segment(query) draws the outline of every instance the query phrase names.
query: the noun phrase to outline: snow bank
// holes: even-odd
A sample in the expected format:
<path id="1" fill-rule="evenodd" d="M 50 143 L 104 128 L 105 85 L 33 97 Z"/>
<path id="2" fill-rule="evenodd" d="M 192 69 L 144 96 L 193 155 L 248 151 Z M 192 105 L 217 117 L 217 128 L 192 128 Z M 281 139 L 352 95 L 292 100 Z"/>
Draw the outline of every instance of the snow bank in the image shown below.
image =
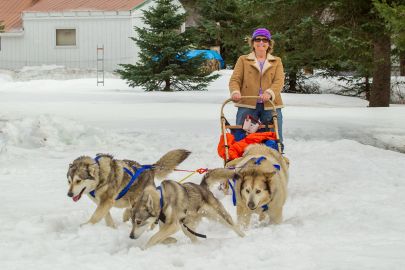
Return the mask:
<path id="1" fill-rule="evenodd" d="M 15 71 L 6 71 L 11 74 L 14 80 L 21 81 L 44 79 L 62 80 L 84 78 L 97 78 L 97 73 L 95 69 L 82 69 L 68 68 L 64 66 L 54 65 L 42 65 L 40 66 L 27 66 Z M 110 72 L 105 72 L 105 78 L 117 78 L 117 76 Z"/>
<path id="2" fill-rule="evenodd" d="M 47 147 L 51 149 L 70 145 L 85 146 L 89 144 L 94 145 L 106 145 L 118 137 L 120 137 L 112 133 L 108 133 L 99 128 L 89 127 L 71 120 L 56 117 L 52 117 L 48 115 L 44 115 L 34 118 L 26 118 L 19 120 L 8 121 L 3 123 L 3 127 L 0 126 L 2 133 L 2 137 L 6 144 L 16 147 L 29 148 Z"/>

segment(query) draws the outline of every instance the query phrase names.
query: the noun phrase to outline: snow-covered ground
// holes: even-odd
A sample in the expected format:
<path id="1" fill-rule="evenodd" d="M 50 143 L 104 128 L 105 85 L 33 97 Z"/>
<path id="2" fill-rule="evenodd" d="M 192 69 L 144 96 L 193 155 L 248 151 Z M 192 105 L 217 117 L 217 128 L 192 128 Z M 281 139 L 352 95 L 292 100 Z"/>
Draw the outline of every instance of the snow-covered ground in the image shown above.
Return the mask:
<path id="1" fill-rule="evenodd" d="M 209 238 L 193 245 L 181 232 L 176 236 L 179 242 L 168 246 L 160 245 L 145 251 L 140 249 L 153 232 L 144 235 L 138 240 L 129 239 L 130 224 L 121 222 L 122 210 L 114 209 L 112 213 L 119 226 L 116 230 L 106 227 L 103 222 L 93 226 L 78 227 L 89 218 L 96 207 L 86 197 L 75 203 L 67 195 L 66 171 L 69 163 L 80 155 L 94 155 L 101 152 L 113 153 L 117 158 L 130 158 L 145 164 L 151 164 L 170 149 L 184 148 L 192 151 L 192 155 L 179 168 L 186 169 L 222 167 L 222 162 L 215 152 L 219 136 L 219 116 L 221 104 L 228 96 L 227 85 L 231 71 L 221 71 L 222 76 L 210 85 L 207 92 L 149 93 L 127 87 L 124 81 L 110 76 L 104 86 L 97 87 L 95 78 L 60 80 L 63 76 L 33 80 L 45 70 L 22 70 L 18 78 L 7 72 L 0 72 L 0 188 L 1 192 L 0 223 L 0 269 L 233 269 L 405 269 L 405 195 L 405 105 L 393 105 L 388 108 L 367 108 L 367 102 L 362 99 L 331 95 L 282 95 L 287 107 L 283 110 L 286 153 L 291 162 L 289 189 L 289 197 L 285 206 L 284 223 L 280 225 L 263 226 L 255 222 L 242 240 L 219 224 L 206 222 L 199 227 L 198 232 L 206 234 Z M 217 192 L 227 209 L 235 218 L 235 210 L 229 197 Z M 230 120 L 234 119 L 235 109 L 229 104 L 225 111 Z M 173 173 L 172 179 L 184 178 L 184 173 Z M 199 182 L 200 176 L 196 175 L 190 181 Z"/>

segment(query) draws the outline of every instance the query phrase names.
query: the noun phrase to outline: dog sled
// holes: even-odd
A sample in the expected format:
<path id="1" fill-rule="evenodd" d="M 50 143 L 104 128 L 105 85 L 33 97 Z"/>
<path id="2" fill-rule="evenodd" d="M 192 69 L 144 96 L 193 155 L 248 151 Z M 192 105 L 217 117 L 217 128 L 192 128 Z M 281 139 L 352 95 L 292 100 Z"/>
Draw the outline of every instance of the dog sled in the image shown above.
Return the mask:
<path id="1" fill-rule="evenodd" d="M 221 133 L 220 141 L 218 145 L 218 153 L 224 160 L 224 167 L 226 167 L 227 163 L 242 155 L 245 147 L 250 144 L 255 143 L 264 143 L 268 146 L 274 148 L 282 155 L 282 146 L 279 137 L 277 117 L 277 112 L 274 103 L 270 100 L 272 108 L 272 121 L 269 123 L 261 123 L 256 119 L 248 115 L 243 125 L 232 125 L 226 118 L 224 114 L 224 107 L 233 100 L 230 98 L 223 102 L 220 113 Z M 258 96 L 242 96 L 241 99 L 256 99 L 261 98 Z M 240 135 L 242 132 L 242 138 Z"/>
<path id="2" fill-rule="evenodd" d="M 242 125 L 231 125 L 224 115 L 224 107 L 233 100 L 228 98 L 222 105 L 220 118 L 221 128 L 221 132 L 220 141 L 218 145 L 218 154 L 224 159 L 224 168 L 211 171 L 209 176 L 205 176 L 205 181 L 209 183 L 213 179 L 218 179 L 219 183 L 218 189 L 227 195 L 231 195 L 233 204 L 237 209 L 238 223 L 245 227 L 250 223 L 251 216 L 254 212 L 259 215 L 259 220 L 264 220 L 268 218 L 272 223 L 277 224 L 282 223 L 282 211 L 286 198 L 286 188 L 288 180 L 288 176 L 289 160 L 283 154 L 282 144 L 279 139 L 277 111 L 274 103 L 270 101 L 272 114 L 271 119 L 266 119 L 268 123 L 263 123 L 251 116 L 247 115 Z M 241 96 L 245 99 L 258 99 L 258 96 Z M 239 136 L 238 132 L 244 136 Z"/>

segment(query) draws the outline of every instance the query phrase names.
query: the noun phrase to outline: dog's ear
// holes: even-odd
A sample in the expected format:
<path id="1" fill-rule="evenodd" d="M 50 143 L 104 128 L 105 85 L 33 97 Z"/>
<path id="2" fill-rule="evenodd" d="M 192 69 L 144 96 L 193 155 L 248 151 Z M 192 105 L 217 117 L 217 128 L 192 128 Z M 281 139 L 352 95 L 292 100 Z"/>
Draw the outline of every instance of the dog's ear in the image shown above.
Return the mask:
<path id="1" fill-rule="evenodd" d="M 236 190 L 239 190 L 239 195 L 242 199 L 242 192 L 245 180 L 243 175 L 238 173 L 234 175 L 236 176 L 234 177 L 238 177 L 236 183 Z"/>
<path id="2" fill-rule="evenodd" d="M 93 177 L 94 179 L 96 175 L 96 169 L 97 171 L 98 165 L 96 164 L 92 164 L 88 166 L 88 169 L 89 175 Z"/>
<path id="3" fill-rule="evenodd" d="M 266 181 L 271 181 L 271 178 L 278 172 L 275 171 L 271 171 L 273 172 L 265 173 Z"/>
<path id="4" fill-rule="evenodd" d="M 153 202 L 153 198 L 152 198 L 151 194 L 148 194 L 146 206 L 149 211 L 152 212 L 153 212 L 154 208 Z"/>
<path id="5" fill-rule="evenodd" d="M 271 171 L 273 172 L 265 173 L 266 180 L 265 183 L 270 194 L 272 193 L 271 186 L 271 181 L 273 176 L 278 172 L 275 171 Z"/>

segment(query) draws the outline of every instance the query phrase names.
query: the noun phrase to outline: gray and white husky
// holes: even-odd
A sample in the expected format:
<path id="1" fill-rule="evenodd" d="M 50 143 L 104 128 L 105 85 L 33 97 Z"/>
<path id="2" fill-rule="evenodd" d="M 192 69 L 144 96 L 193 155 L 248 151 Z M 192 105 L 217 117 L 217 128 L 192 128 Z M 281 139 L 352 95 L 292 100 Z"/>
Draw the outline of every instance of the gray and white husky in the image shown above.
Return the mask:
<path id="1" fill-rule="evenodd" d="M 190 152 L 182 149 L 170 151 L 160 158 L 156 163 L 149 167 L 144 167 L 135 161 L 129 160 L 118 160 L 107 154 L 99 154 L 95 159 L 88 156 L 82 156 L 74 160 L 69 166 L 67 176 L 69 187 L 67 195 L 77 202 L 85 193 L 97 204 L 97 208 L 89 220 L 82 225 L 89 223 L 94 224 L 104 218 L 108 227 L 116 227 L 109 211 L 112 207 L 127 208 L 124 214 L 124 221 L 129 220 L 130 209 L 132 204 L 142 193 L 146 186 L 154 186 L 154 178 L 164 178 L 189 156 Z M 138 175 L 132 185 L 127 185 L 138 171 Z M 125 194 L 124 189 L 128 189 Z"/>
<path id="2" fill-rule="evenodd" d="M 262 144 L 252 144 L 246 148 L 243 157 L 234 160 L 228 163 L 226 168 L 220 168 L 209 171 L 204 178 L 205 184 L 209 186 L 216 182 L 220 182 L 224 186 L 230 178 L 234 180 L 234 186 L 236 202 L 238 224 L 242 227 L 247 228 L 250 224 L 252 213 L 259 214 L 259 220 L 269 220 L 270 223 L 279 224 L 283 221 L 283 208 L 287 198 L 287 188 L 289 173 L 289 160 L 277 151 Z M 231 166 L 235 169 L 230 170 Z"/>
<path id="3" fill-rule="evenodd" d="M 241 237 L 245 236 L 234 223 L 231 217 L 219 200 L 215 198 L 212 193 L 205 184 L 184 183 L 184 184 L 169 180 L 164 180 L 158 189 L 152 185 L 147 186 L 140 197 L 134 204 L 131 213 L 131 218 L 133 227 L 129 237 L 133 239 L 137 238 L 154 223 L 160 220 L 160 226 L 159 231 L 150 238 L 147 243 L 145 249 L 159 243 L 173 242 L 174 238 L 169 237 L 181 229 L 184 233 L 193 242 L 197 241 L 197 236 L 203 236 L 196 233 L 195 230 L 203 217 L 213 220 L 217 220 L 232 230 Z"/>

